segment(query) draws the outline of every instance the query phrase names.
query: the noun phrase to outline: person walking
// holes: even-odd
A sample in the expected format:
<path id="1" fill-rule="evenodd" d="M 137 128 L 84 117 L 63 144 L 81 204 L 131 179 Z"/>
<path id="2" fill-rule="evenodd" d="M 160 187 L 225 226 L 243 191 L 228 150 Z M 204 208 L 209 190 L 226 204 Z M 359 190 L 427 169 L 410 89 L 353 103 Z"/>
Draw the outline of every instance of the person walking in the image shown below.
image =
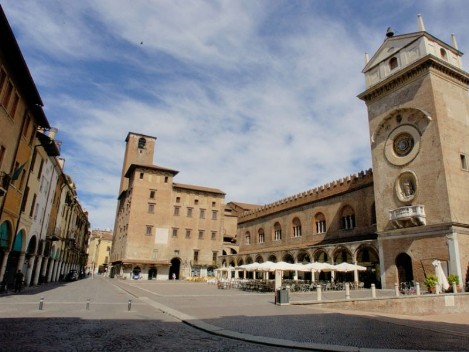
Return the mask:
<path id="1" fill-rule="evenodd" d="M 15 293 L 19 293 L 21 291 L 23 282 L 24 275 L 23 274 L 20 269 L 15 275 Z"/>

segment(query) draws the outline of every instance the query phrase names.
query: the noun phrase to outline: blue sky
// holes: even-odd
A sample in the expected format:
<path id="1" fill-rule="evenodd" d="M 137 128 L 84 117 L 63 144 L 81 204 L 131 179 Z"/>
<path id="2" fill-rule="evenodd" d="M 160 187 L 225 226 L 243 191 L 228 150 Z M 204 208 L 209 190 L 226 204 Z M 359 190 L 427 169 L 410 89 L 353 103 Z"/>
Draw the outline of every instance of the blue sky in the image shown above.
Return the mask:
<path id="1" fill-rule="evenodd" d="M 384 40 L 387 27 L 392 26 L 397 35 L 417 31 L 417 14 L 421 14 L 428 32 L 450 44 L 450 33 L 455 33 L 461 51 L 469 50 L 469 4 L 466 0 L 318 1 L 295 0 L 245 1 L 177 1 L 68 0 L 28 1 L 6 0 L 2 4 L 41 95 L 50 124 L 59 129 L 57 139 L 61 140 L 66 172 L 75 180 L 81 204 L 89 213 L 92 228 L 112 228 L 127 132 L 131 131 L 157 136 L 154 164 L 179 170 L 175 182 L 218 188 L 226 192 L 226 201 L 266 204 L 371 167 L 366 105 L 355 97 L 365 89 L 362 72 L 365 52 L 373 54 Z M 469 68 L 468 59 L 463 56 L 464 68 Z"/>

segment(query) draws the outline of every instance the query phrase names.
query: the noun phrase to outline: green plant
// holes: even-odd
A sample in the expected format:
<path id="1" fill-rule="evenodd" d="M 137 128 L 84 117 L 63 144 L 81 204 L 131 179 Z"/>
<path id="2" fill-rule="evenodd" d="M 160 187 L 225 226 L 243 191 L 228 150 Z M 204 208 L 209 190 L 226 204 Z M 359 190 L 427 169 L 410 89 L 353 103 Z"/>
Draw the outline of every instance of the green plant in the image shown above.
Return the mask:
<path id="1" fill-rule="evenodd" d="M 453 285 L 453 283 L 457 285 L 459 285 L 459 276 L 454 274 L 450 274 L 448 277 L 448 281 L 450 285 Z"/>
<path id="2" fill-rule="evenodd" d="M 438 278 L 433 274 L 429 274 L 426 277 L 425 281 L 424 279 L 424 285 L 428 288 L 435 288 L 438 283 Z"/>

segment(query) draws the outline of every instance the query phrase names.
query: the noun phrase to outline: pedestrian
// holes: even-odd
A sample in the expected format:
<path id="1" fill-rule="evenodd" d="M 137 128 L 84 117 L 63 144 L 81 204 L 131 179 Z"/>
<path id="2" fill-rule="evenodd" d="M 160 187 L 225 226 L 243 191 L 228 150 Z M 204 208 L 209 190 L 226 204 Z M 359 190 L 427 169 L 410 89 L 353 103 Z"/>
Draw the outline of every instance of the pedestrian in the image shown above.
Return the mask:
<path id="1" fill-rule="evenodd" d="M 20 269 L 15 275 L 15 293 L 19 293 L 21 291 L 23 282 L 24 275 L 23 274 Z"/>
<path id="2" fill-rule="evenodd" d="M 176 280 L 176 275 L 174 272 L 172 275 L 172 279 L 175 280 Z"/>

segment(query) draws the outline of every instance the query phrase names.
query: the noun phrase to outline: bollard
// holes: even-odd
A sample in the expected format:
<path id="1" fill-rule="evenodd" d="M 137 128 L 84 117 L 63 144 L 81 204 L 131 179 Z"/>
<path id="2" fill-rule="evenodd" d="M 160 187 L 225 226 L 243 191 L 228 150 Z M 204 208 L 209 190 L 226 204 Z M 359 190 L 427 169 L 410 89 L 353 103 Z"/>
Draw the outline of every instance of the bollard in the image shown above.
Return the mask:
<path id="1" fill-rule="evenodd" d="M 453 282 L 452 285 L 453 293 L 457 293 L 457 286 L 455 282 Z"/>
<path id="2" fill-rule="evenodd" d="M 317 288 L 317 301 L 321 301 L 322 299 L 322 290 L 321 285 L 318 285 Z"/>
<path id="3" fill-rule="evenodd" d="M 43 310 L 44 299 L 42 296 L 40 299 L 39 306 L 39 310 Z"/>
<path id="4" fill-rule="evenodd" d="M 421 295 L 420 289 L 420 285 L 417 281 L 416 286 L 416 295 L 419 295 L 417 296 Z"/>
<path id="5" fill-rule="evenodd" d="M 376 298 L 376 289 L 375 284 L 371 284 L 371 290 L 372 298 Z"/>
<path id="6" fill-rule="evenodd" d="M 394 284 L 395 288 L 395 296 L 398 297 L 399 297 L 399 288 L 398 283 L 396 283 Z"/>
<path id="7" fill-rule="evenodd" d="M 90 299 L 87 299 L 86 306 L 86 310 L 89 310 L 90 306 Z"/>
<path id="8" fill-rule="evenodd" d="M 345 296 L 348 301 L 350 298 L 350 287 L 349 283 L 346 283 L 345 286 Z"/>
<path id="9" fill-rule="evenodd" d="M 131 311 L 132 300 L 130 298 L 128 301 L 128 311 Z"/>

